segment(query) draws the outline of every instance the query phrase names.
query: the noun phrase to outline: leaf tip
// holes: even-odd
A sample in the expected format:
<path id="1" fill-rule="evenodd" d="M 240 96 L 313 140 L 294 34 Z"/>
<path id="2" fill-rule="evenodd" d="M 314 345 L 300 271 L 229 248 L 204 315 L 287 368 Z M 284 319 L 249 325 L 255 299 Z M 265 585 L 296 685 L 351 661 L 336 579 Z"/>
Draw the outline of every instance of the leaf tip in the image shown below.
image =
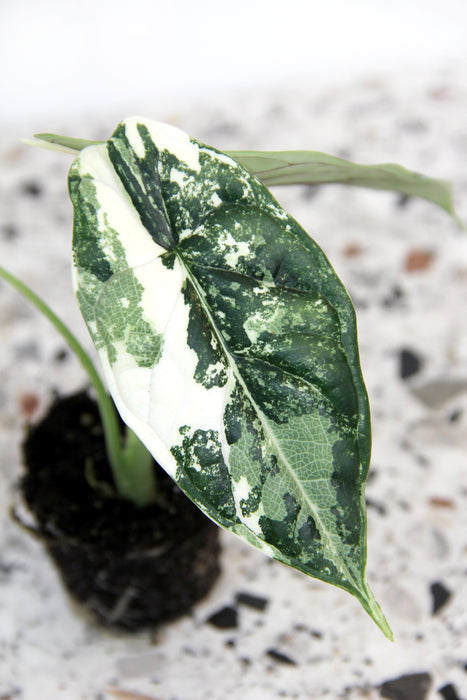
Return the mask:
<path id="1" fill-rule="evenodd" d="M 391 628 L 380 606 L 371 590 L 366 583 L 361 597 L 359 596 L 361 604 L 389 641 L 394 642 L 394 636 Z"/>
<path id="2" fill-rule="evenodd" d="M 80 151 L 88 146 L 100 144 L 104 142 L 64 136 L 48 133 L 38 133 L 33 135 L 35 140 L 29 139 L 22 139 L 22 142 L 32 146 L 46 148 L 44 149 L 59 151 L 71 154 L 77 156 Z"/>
<path id="3" fill-rule="evenodd" d="M 56 140 L 57 137 L 53 134 L 41 133 L 33 135 L 34 139 L 25 138 L 19 139 L 22 143 L 28 146 L 43 148 L 47 150 L 59 151 L 76 155 L 80 152 L 78 149 L 67 146 Z"/>
<path id="4" fill-rule="evenodd" d="M 394 635 L 392 630 L 384 615 L 381 610 L 379 616 L 373 616 L 374 620 L 383 633 L 389 641 L 394 642 Z"/>

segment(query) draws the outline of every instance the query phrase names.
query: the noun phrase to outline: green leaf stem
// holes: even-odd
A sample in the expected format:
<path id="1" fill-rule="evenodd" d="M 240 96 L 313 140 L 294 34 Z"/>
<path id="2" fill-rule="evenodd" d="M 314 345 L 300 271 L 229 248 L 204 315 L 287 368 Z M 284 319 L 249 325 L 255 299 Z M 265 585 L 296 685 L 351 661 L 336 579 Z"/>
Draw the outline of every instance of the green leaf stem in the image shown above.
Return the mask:
<path id="1" fill-rule="evenodd" d="M 120 433 L 120 427 L 115 407 L 90 357 L 76 337 L 64 323 L 36 293 L 14 275 L 0 265 L 0 277 L 12 286 L 40 312 L 55 328 L 81 363 L 95 392 L 97 405 L 99 409 L 109 463 L 111 467 L 116 489 L 120 497 L 128 499 L 140 507 L 156 501 L 156 489 L 153 458 L 136 435 L 128 429 L 124 441 Z"/>
<path id="2" fill-rule="evenodd" d="M 392 163 L 369 165 L 359 164 L 321 152 L 304 150 L 291 150 L 289 151 L 227 151 L 229 155 L 262 181 L 267 187 L 304 184 L 312 185 L 337 184 L 398 192 L 409 197 L 418 197 L 437 205 L 452 216 L 461 230 L 465 230 L 465 226 L 456 213 L 451 182 L 441 179 L 435 179 Z M 44 133 L 35 135 L 37 141 L 25 141 L 29 144 L 67 152 L 77 155 L 82 149 L 90 145 L 97 145 L 103 142 Z"/>

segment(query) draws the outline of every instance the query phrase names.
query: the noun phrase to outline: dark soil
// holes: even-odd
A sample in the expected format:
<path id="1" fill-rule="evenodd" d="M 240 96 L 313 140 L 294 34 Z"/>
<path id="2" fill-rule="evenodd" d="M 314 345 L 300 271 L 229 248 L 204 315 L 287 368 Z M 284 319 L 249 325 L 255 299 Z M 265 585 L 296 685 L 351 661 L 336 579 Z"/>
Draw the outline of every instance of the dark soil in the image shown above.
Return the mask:
<path id="1" fill-rule="evenodd" d="M 85 605 L 99 621 L 107 625 L 133 630 L 149 627 L 179 617 L 208 592 L 219 574 L 218 556 L 219 552 L 218 527 L 199 511 L 155 462 L 161 503 L 138 509 L 129 501 L 106 496 L 92 488 L 84 476 L 86 462 L 90 464 L 98 481 L 111 483 L 111 474 L 106 460 L 104 443 L 98 411 L 94 402 L 84 392 L 57 401 L 43 421 L 29 430 L 24 446 L 26 473 L 21 482 L 22 494 L 37 521 L 37 533 L 44 542 L 60 571 L 67 588 L 74 598 Z"/>

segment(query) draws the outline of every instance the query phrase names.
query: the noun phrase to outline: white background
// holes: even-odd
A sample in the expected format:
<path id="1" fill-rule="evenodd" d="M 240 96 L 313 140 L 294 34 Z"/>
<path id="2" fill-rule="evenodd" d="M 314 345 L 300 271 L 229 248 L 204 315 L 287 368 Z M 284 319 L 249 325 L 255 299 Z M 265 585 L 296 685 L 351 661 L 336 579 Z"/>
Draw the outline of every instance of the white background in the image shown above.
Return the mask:
<path id="1" fill-rule="evenodd" d="M 314 86 L 329 82 L 342 83 L 350 78 L 401 69 L 424 66 L 426 70 L 467 59 L 467 1 L 459 0 L 239 0 L 232 2 L 213 0 L 0 0 L 0 126 L 19 127 L 34 122 L 38 130 L 51 130 L 59 119 L 120 109 L 125 113 L 140 113 L 146 104 L 154 105 L 159 100 L 177 103 L 235 89 L 305 82 Z"/>

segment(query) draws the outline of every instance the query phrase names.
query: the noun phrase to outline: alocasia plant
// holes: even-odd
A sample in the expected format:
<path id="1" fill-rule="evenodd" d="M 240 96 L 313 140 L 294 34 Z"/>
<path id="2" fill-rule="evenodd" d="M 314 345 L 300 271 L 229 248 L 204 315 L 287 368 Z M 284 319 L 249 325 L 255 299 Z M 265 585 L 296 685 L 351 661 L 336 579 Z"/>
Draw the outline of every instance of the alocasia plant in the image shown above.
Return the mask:
<path id="1" fill-rule="evenodd" d="M 371 442 L 369 405 L 359 363 L 355 315 L 350 299 L 323 252 L 297 222 L 283 210 L 267 188 L 250 170 L 269 183 L 338 181 L 399 190 L 431 199 L 453 213 L 447 184 L 418 176 L 397 166 L 358 166 L 315 152 L 276 153 L 242 152 L 226 154 L 199 142 L 174 127 L 134 117 L 121 123 L 107 143 L 40 135 L 42 140 L 65 146 L 78 155 L 70 168 L 69 189 L 74 208 L 73 247 L 73 278 L 78 301 L 101 360 L 109 390 L 124 421 L 185 492 L 211 519 L 276 559 L 354 594 L 388 637 L 390 629 L 366 581 L 366 519 L 364 489 L 369 466 Z M 144 482 L 144 468 L 132 481 Z M 134 449 L 142 455 L 135 437 Z"/>

